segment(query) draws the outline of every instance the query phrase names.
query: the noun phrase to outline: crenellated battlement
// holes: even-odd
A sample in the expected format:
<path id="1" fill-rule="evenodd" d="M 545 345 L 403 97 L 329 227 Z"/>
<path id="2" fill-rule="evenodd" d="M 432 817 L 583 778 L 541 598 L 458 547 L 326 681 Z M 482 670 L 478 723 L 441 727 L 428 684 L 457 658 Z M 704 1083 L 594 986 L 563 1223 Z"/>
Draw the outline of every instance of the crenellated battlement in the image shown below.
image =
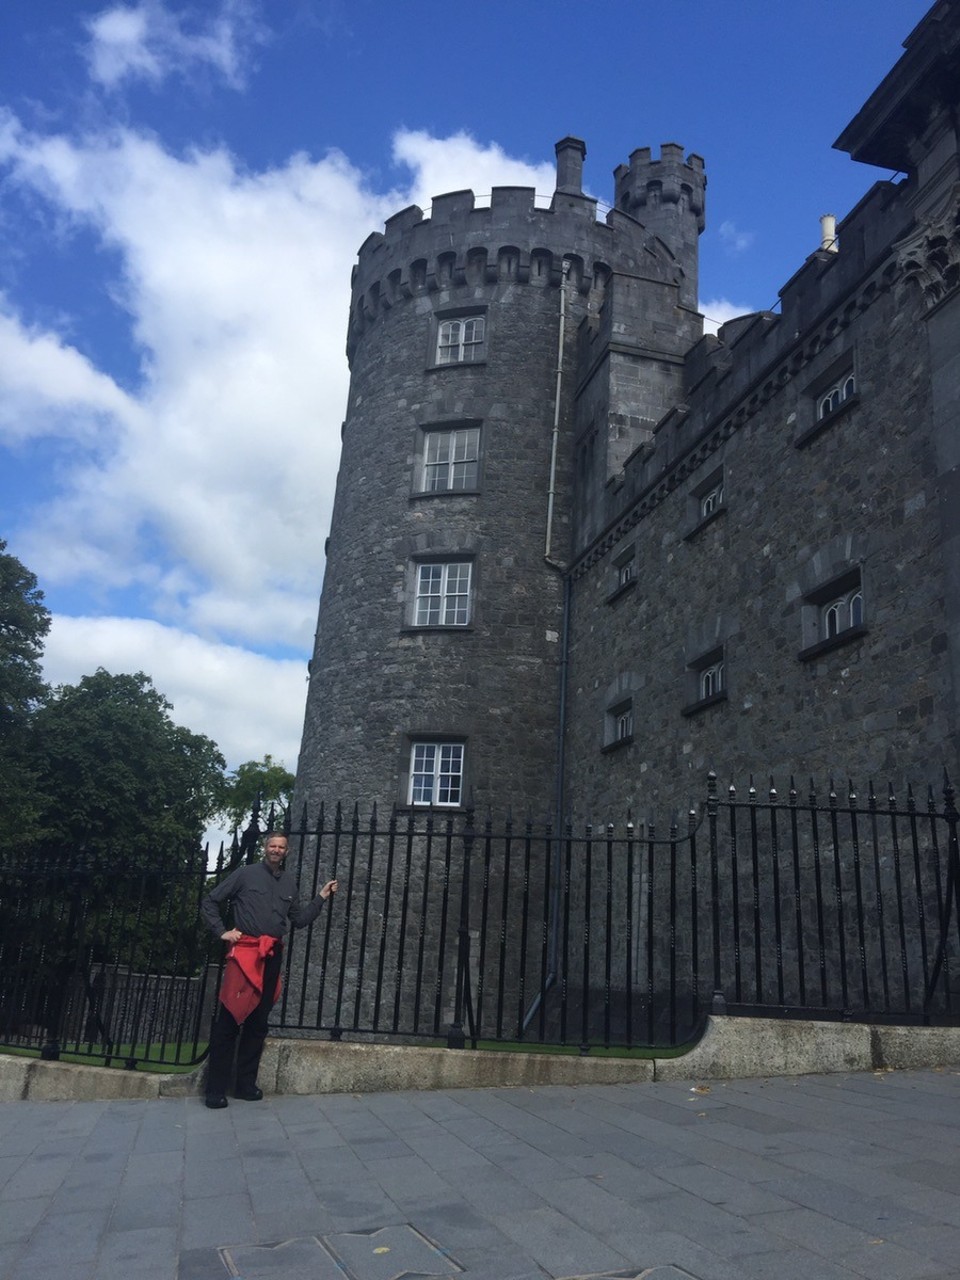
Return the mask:
<path id="1" fill-rule="evenodd" d="M 704 223 L 704 161 L 673 143 L 664 144 L 657 159 L 648 148 L 639 148 L 616 171 L 615 205 L 601 222 L 597 218 L 597 201 L 581 191 L 584 143 L 568 136 L 556 144 L 558 182 L 549 206 L 539 205 L 533 187 L 494 187 L 488 204 L 479 205 L 472 189 L 454 191 L 435 196 L 428 217 L 419 206 L 409 206 L 387 219 L 383 232 L 370 234 L 361 247 L 353 273 L 348 355 L 351 359 L 358 339 L 377 317 L 417 295 L 461 288 L 483 288 L 505 283 L 557 288 L 566 275 L 584 295 L 618 271 L 678 286 L 681 304 L 693 310 L 697 304 L 697 240 Z"/>
<path id="2" fill-rule="evenodd" d="M 389 218 L 382 233 L 372 233 L 361 247 L 352 278 L 352 295 L 348 353 L 351 358 L 357 339 L 379 315 L 417 295 L 464 287 L 482 288 L 507 283 L 556 288 L 562 283 L 565 262 L 568 278 L 583 294 L 617 270 L 673 281 L 677 269 L 670 252 L 635 220 L 611 209 L 605 222 L 597 221 L 597 201 L 568 189 L 554 197 L 551 207 L 538 207 L 533 187 L 496 187 L 488 205 L 480 206 L 470 189 L 446 193 L 433 199 L 429 218 L 419 206 L 410 206 Z"/>
<path id="3" fill-rule="evenodd" d="M 684 147 L 674 143 L 663 143 L 658 158 L 653 158 L 650 147 L 638 148 L 631 153 L 628 165 L 619 165 L 614 174 L 616 185 L 615 200 L 618 207 L 645 221 L 644 213 L 650 214 L 665 206 L 672 206 L 681 213 L 688 213 L 695 218 L 698 232 L 703 232 L 705 225 L 705 199 L 706 177 L 703 158 L 693 153 L 684 158 Z"/>
<path id="4" fill-rule="evenodd" d="M 495 256 L 501 243 L 514 243 L 529 254 L 539 247 L 556 250 L 558 237 L 583 243 L 596 236 L 598 245 L 610 243 L 610 230 L 596 219 L 596 201 L 581 197 L 574 207 L 565 207 L 560 211 L 536 206 L 536 191 L 529 187 L 495 187 L 491 193 L 490 204 L 479 206 L 471 189 L 436 195 L 428 217 L 419 206 L 410 206 L 387 219 L 383 233 L 372 233 L 361 246 L 353 278 L 365 290 L 375 279 L 418 258 L 430 259 L 455 246 L 463 254 L 474 248 L 485 248 Z"/>

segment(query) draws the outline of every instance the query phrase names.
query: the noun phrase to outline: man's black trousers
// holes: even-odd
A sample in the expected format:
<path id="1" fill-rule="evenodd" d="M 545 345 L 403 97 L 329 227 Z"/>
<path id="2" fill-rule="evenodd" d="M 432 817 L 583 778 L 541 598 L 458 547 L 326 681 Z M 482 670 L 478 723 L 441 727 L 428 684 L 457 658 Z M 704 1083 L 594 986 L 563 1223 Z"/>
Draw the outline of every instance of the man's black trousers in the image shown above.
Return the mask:
<path id="1" fill-rule="evenodd" d="M 282 944 L 278 941 L 272 953 L 266 956 L 263 979 L 263 993 L 258 1005 L 242 1024 L 238 1024 L 223 1004 L 219 1002 L 211 1033 L 206 1086 L 206 1096 L 226 1095 L 230 1089 L 236 1047 L 235 1092 L 241 1093 L 253 1090 L 256 1085 L 258 1068 L 268 1028 L 268 1022 L 282 962 Z"/>

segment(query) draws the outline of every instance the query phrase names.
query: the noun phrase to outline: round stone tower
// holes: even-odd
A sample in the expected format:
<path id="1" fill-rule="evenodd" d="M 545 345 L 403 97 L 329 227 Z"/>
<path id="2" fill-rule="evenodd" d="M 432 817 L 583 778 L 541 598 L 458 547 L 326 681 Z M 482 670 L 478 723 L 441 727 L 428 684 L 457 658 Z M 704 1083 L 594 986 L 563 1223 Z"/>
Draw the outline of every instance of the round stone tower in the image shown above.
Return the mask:
<path id="1" fill-rule="evenodd" d="M 558 769 L 565 569 L 569 561 L 577 405 L 585 383 L 604 356 L 577 329 L 618 332 L 601 318 L 611 307 L 613 278 L 657 279 L 674 297 L 690 288 L 679 245 L 666 246 L 629 210 L 617 207 L 598 223 L 596 201 L 582 194 L 583 142 L 568 137 L 557 144 L 557 188 L 548 207 L 538 207 L 532 188 L 495 188 L 486 208 L 467 190 L 436 197 L 428 218 L 415 206 L 398 213 L 362 245 L 354 272 L 347 347 L 351 380 L 298 774 L 298 801 L 312 810 L 319 801 L 479 807 L 545 817 L 552 809 Z"/>

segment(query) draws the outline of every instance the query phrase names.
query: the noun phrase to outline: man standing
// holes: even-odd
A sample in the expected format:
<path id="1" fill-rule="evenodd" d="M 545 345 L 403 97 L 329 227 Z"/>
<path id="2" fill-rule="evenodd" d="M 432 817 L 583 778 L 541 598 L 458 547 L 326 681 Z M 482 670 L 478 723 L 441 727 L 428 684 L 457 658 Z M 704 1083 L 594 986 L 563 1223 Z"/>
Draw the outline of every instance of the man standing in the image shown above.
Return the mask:
<path id="1" fill-rule="evenodd" d="M 298 929 L 315 921 L 325 900 L 338 890 L 337 880 L 328 881 L 313 900 L 303 905 L 299 900 L 296 878 L 283 866 L 289 848 L 285 835 L 271 831 L 263 839 L 263 861 L 235 869 L 210 891 L 201 902 L 201 918 L 214 934 L 229 945 L 220 993 L 220 1003 L 211 1034 L 206 1087 L 206 1106 L 215 1109 L 226 1107 L 235 1045 L 237 1045 L 234 1097 L 255 1102 L 264 1096 L 255 1082 L 268 1026 L 269 1013 L 279 993 L 282 956 L 282 939 L 291 924 Z M 221 908 L 228 903 L 232 906 L 235 927 L 224 930 Z"/>

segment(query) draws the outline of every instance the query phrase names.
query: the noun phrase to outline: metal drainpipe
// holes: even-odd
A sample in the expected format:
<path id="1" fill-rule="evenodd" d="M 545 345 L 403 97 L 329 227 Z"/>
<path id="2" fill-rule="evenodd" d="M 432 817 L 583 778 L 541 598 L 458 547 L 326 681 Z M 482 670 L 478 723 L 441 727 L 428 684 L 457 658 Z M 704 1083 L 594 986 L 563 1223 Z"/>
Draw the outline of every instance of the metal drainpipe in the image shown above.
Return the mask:
<path id="1" fill-rule="evenodd" d="M 552 921 L 548 949 L 548 965 L 550 982 L 555 978 L 557 967 L 559 908 L 560 896 L 560 879 L 562 871 L 562 849 L 565 759 L 565 730 L 567 699 L 566 693 L 569 658 L 569 639 L 572 586 L 570 572 L 564 575 L 564 589 L 562 622 L 560 680 L 558 706 L 557 774 L 555 792 L 555 810 L 554 868 L 552 880 L 553 908 L 551 914 Z"/>
<path id="2" fill-rule="evenodd" d="M 525 1032 L 538 1014 L 544 995 L 556 984 L 558 971 L 561 886 L 563 867 L 563 829 L 565 750 L 566 692 L 569 656 L 569 622 L 572 591 L 570 573 L 566 572 L 554 561 L 548 561 L 550 565 L 563 573 L 563 604 L 559 682 L 557 743 L 557 771 L 555 781 L 555 797 L 554 830 L 550 895 L 548 909 L 547 971 L 543 978 L 542 991 L 535 995 L 523 1016 L 521 1025 Z"/>
<path id="3" fill-rule="evenodd" d="M 562 263 L 562 275 L 560 289 L 559 328 L 554 414 L 552 435 L 545 545 L 545 557 L 549 560 L 551 555 L 553 514 L 556 489 L 556 478 L 562 386 L 565 331 L 565 287 L 569 270 L 569 261 L 565 258 Z"/>
<path id="4" fill-rule="evenodd" d="M 544 978 L 543 991 L 533 998 L 522 1019 L 522 1026 L 525 1031 L 539 1011 L 543 994 L 555 984 L 557 975 L 560 887 L 560 877 L 562 872 L 563 786 L 565 755 L 566 683 L 567 679 L 571 585 L 570 577 L 564 566 L 551 559 L 553 513 L 555 495 L 565 332 L 565 286 L 569 271 L 569 261 L 565 259 L 562 264 L 560 297 L 558 352 L 545 545 L 545 558 L 550 566 L 563 574 L 563 603 L 558 708 L 557 753 L 557 773 L 555 781 L 555 818 L 553 866 L 552 870 L 547 957 L 547 973 Z"/>

